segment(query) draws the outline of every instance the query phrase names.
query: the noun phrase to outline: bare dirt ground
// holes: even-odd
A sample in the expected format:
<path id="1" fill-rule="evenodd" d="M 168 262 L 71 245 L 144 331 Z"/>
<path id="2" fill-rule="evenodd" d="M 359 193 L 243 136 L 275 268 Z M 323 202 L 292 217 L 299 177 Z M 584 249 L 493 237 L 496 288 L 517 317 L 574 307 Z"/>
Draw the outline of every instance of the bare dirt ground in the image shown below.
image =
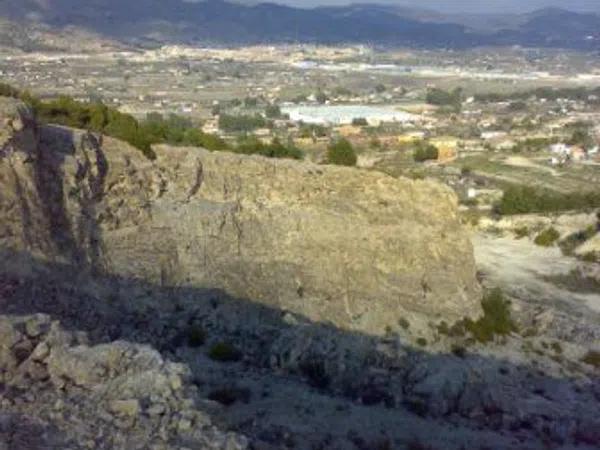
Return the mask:
<path id="1" fill-rule="evenodd" d="M 554 306 L 566 312 L 578 311 L 584 313 L 600 313 L 600 292 L 592 293 L 574 292 L 549 281 L 552 277 L 567 276 L 581 264 L 578 260 L 572 257 L 564 256 L 558 248 L 546 248 L 537 246 L 528 239 L 515 239 L 511 237 L 499 237 L 478 233 L 472 237 L 477 265 L 489 284 L 499 286 L 511 295 L 517 298 L 541 303 Z"/>
<path id="2" fill-rule="evenodd" d="M 539 170 L 550 174 L 553 176 L 560 176 L 560 173 L 554 169 L 550 167 L 544 166 L 535 162 L 530 159 L 520 156 L 511 156 L 502 162 L 506 165 L 518 167 L 530 168 Z"/>

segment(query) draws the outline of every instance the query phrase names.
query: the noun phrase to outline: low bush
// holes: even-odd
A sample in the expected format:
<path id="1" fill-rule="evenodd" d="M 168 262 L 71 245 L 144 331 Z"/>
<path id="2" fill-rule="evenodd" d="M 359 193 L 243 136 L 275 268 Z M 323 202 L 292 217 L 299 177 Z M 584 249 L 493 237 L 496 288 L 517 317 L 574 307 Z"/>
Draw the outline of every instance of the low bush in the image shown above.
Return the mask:
<path id="1" fill-rule="evenodd" d="M 9 96 L 21 99 L 31 107 L 40 122 L 55 124 L 94 131 L 122 140 L 139 149 L 150 159 L 157 158 L 151 145 L 162 143 L 173 145 L 200 147 L 213 151 L 230 150 L 246 154 L 260 154 L 268 157 L 302 159 L 304 154 L 292 145 L 285 146 L 276 139 L 270 144 L 264 144 L 257 139 L 250 138 L 240 142 L 237 148 L 230 148 L 226 141 L 216 135 L 205 133 L 188 119 L 174 114 L 166 116 L 156 113 L 147 114 L 146 120 L 139 121 L 129 114 L 125 114 L 100 102 L 85 103 L 77 101 L 67 96 L 62 96 L 54 100 L 42 101 L 25 92 L 20 91 L 0 82 L 0 95 Z M 220 126 L 229 131 L 250 131 L 255 128 L 269 125 L 261 116 L 233 116 L 221 115 Z"/>
<path id="2" fill-rule="evenodd" d="M 437 160 L 439 155 L 439 151 L 437 147 L 425 141 L 419 141 L 414 144 L 414 153 L 413 157 L 416 162 L 424 162 L 430 160 Z"/>
<path id="3" fill-rule="evenodd" d="M 245 388 L 241 388 L 234 386 L 227 386 L 225 387 L 217 388 L 209 393 L 208 398 L 213 401 L 215 401 L 223 405 L 228 406 L 232 405 L 237 402 L 240 401 L 244 403 L 248 403 L 251 397 L 251 393 L 249 389 Z"/>
<path id="4" fill-rule="evenodd" d="M 529 236 L 530 232 L 529 228 L 525 226 L 523 226 L 515 229 L 514 232 L 517 239 L 521 239 Z"/>
<path id="5" fill-rule="evenodd" d="M 467 354 L 465 347 L 458 345 L 453 345 L 451 349 L 452 353 L 456 356 L 460 358 L 465 358 Z"/>
<path id="6" fill-rule="evenodd" d="M 561 344 L 558 342 L 553 342 L 551 345 L 552 348 L 555 353 L 560 354 L 564 351 L 563 350 Z"/>
<path id="7" fill-rule="evenodd" d="M 268 157 L 275 158 L 303 159 L 303 155 L 302 151 L 292 145 L 284 146 L 276 137 L 271 143 L 266 144 L 254 136 L 246 136 L 238 141 L 238 146 L 233 150 L 237 153 L 248 154 L 256 154 Z"/>
<path id="8" fill-rule="evenodd" d="M 600 253 L 592 251 L 592 252 L 585 253 L 585 254 L 581 256 L 581 259 L 585 262 L 591 263 L 600 262 Z"/>
<path id="9" fill-rule="evenodd" d="M 216 361 L 225 362 L 236 362 L 241 360 L 242 354 L 236 347 L 229 343 L 224 342 L 220 342 L 213 345 L 210 349 L 208 356 L 212 359 Z"/>
<path id="10" fill-rule="evenodd" d="M 189 347 L 198 347 L 202 346 L 205 342 L 206 338 L 206 334 L 203 328 L 196 326 L 191 326 L 187 331 L 187 343 Z"/>
<path id="11" fill-rule="evenodd" d="M 536 245 L 545 247 L 549 247 L 553 246 L 556 241 L 561 237 L 557 230 L 551 227 L 544 230 L 537 235 L 534 241 Z"/>
<path id="12" fill-rule="evenodd" d="M 482 306 L 484 314 L 481 318 L 476 321 L 465 319 L 464 324 L 465 329 L 478 341 L 483 343 L 492 341 L 496 335 L 506 335 L 517 330 L 510 313 L 510 303 L 505 298 L 501 290 L 497 288 L 490 291 L 486 292 L 482 301 Z"/>
<path id="13" fill-rule="evenodd" d="M 324 361 L 314 358 L 304 361 L 299 367 L 301 372 L 308 380 L 310 385 L 319 389 L 325 389 L 330 385 L 331 379 L 328 373 Z"/>
<path id="14" fill-rule="evenodd" d="M 327 154 L 327 161 L 329 164 L 333 164 L 345 166 L 355 166 L 357 162 L 357 156 L 355 151 L 352 145 L 347 139 L 341 139 L 336 142 L 328 147 Z"/>
<path id="15" fill-rule="evenodd" d="M 401 319 L 398 319 L 398 325 L 404 329 L 404 330 L 408 330 L 410 327 L 410 323 L 407 319 L 403 318 L 399 318 Z"/>
<path id="16" fill-rule="evenodd" d="M 590 239 L 595 236 L 598 230 L 596 226 L 592 225 L 583 230 L 573 233 L 568 236 L 559 243 L 559 245 L 563 253 L 570 256 L 574 255 L 576 249 Z"/>
<path id="17" fill-rule="evenodd" d="M 600 368 L 600 352 L 598 351 L 591 350 L 586 353 L 586 355 L 582 358 L 582 362 L 595 367 L 596 368 Z"/>
<path id="18" fill-rule="evenodd" d="M 555 192 L 545 189 L 541 189 L 529 186 L 520 186 L 512 185 L 505 189 L 502 198 L 495 208 L 498 213 L 504 215 L 508 215 L 534 213 L 544 213 L 591 209 L 600 207 L 600 192 L 596 191 L 582 192 L 575 192 L 567 194 Z"/>
<path id="19" fill-rule="evenodd" d="M 357 117 L 359 118 L 354 118 L 352 121 L 352 125 L 355 126 L 368 126 L 368 121 L 365 119 L 367 118 Z"/>
<path id="20" fill-rule="evenodd" d="M 267 121 L 259 114 L 253 115 L 236 115 L 220 114 L 218 125 L 221 130 L 234 133 L 239 132 L 250 132 L 259 128 L 263 128 L 269 125 Z"/>

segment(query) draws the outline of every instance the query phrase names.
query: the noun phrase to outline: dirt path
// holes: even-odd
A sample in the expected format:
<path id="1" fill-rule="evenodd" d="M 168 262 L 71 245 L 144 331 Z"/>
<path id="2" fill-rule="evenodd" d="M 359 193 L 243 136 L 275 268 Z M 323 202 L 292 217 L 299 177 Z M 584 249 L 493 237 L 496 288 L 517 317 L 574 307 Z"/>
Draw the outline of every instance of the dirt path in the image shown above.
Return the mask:
<path id="1" fill-rule="evenodd" d="M 472 238 L 478 267 L 490 283 L 502 288 L 516 297 L 523 299 L 552 304 L 566 311 L 578 310 L 583 313 L 590 310 L 600 313 L 600 293 L 589 293 L 573 292 L 547 281 L 547 277 L 567 275 L 577 267 L 578 261 L 574 258 L 564 256 L 558 248 L 545 248 L 537 246 L 527 239 L 516 240 L 510 237 L 501 237 L 479 234 L 475 234 Z"/>
<path id="2" fill-rule="evenodd" d="M 553 168 L 545 166 L 538 164 L 531 160 L 527 158 L 520 156 L 511 156 L 502 161 L 503 164 L 511 166 L 518 167 L 529 168 L 539 170 L 543 172 L 549 173 L 553 176 L 560 176 L 561 174 Z"/>

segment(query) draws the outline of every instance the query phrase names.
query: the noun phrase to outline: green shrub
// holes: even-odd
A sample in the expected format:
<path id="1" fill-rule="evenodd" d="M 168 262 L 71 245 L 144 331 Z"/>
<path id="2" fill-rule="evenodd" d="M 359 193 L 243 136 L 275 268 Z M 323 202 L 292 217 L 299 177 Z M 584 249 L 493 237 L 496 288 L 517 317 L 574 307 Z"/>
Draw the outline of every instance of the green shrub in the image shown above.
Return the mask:
<path id="1" fill-rule="evenodd" d="M 595 236 L 598 230 L 596 226 L 593 225 L 588 227 L 584 230 L 573 233 L 568 236 L 559 243 L 560 248 L 565 255 L 574 255 L 576 249 L 590 239 Z"/>
<path id="2" fill-rule="evenodd" d="M 414 153 L 413 157 L 416 162 L 422 162 L 430 160 L 437 160 L 438 158 L 439 152 L 438 148 L 431 144 L 425 141 L 419 141 L 414 144 Z"/>
<path id="3" fill-rule="evenodd" d="M 460 358 L 465 358 L 467 353 L 465 347 L 458 345 L 453 345 L 451 349 L 452 353 L 456 356 Z"/>
<path id="4" fill-rule="evenodd" d="M 586 363 L 586 364 L 594 366 L 596 368 L 600 368 L 600 352 L 591 350 L 587 352 L 587 354 L 582 358 L 582 362 Z"/>
<path id="5" fill-rule="evenodd" d="M 354 118 L 352 121 L 352 125 L 355 126 L 368 126 L 368 122 L 367 122 L 366 118 Z"/>
<path id="6" fill-rule="evenodd" d="M 561 344 L 558 342 L 553 342 L 551 345 L 552 348 L 555 353 L 560 354 L 564 351 L 563 350 Z"/>
<path id="7" fill-rule="evenodd" d="M 406 330 L 408 330 L 410 327 L 410 323 L 407 319 L 403 318 L 399 318 L 398 321 L 399 326 Z"/>
<path id="8" fill-rule="evenodd" d="M 187 331 L 187 340 L 188 346 L 193 347 L 199 347 L 203 345 L 205 341 L 206 337 L 206 333 L 205 333 L 204 329 L 198 326 L 191 326 Z"/>
<path id="9" fill-rule="evenodd" d="M 320 389 L 325 389 L 330 385 L 331 379 L 328 373 L 324 362 L 319 359 L 313 358 L 303 362 L 300 366 L 300 371 L 308 380 L 311 386 Z"/>
<path id="10" fill-rule="evenodd" d="M 213 401 L 215 401 L 225 406 L 229 406 L 239 401 L 244 403 L 248 403 L 250 399 L 251 393 L 249 389 L 245 388 L 241 388 L 234 386 L 227 386 L 225 387 L 217 388 L 209 393 L 208 398 Z"/>
<path id="11" fill-rule="evenodd" d="M 299 137 L 304 138 L 312 138 L 323 137 L 327 136 L 327 130 L 324 126 L 313 124 L 305 124 L 301 126 L 299 133 Z"/>
<path id="12" fill-rule="evenodd" d="M 266 127 L 268 124 L 262 116 L 258 114 L 254 115 L 237 115 L 239 116 L 224 114 L 220 114 L 218 124 L 220 129 L 229 132 L 250 132 L 256 129 Z"/>
<path id="13" fill-rule="evenodd" d="M 422 347 L 426 347 L 428 343 L 426 339 L 421 337 L 417 339 L 417 344 Z"/>
<path id="14" fill-rule="evenodd" d="M 529 228 L 527 226 L 523 226 L 515 229 L 514 232 L 517 239 L 521 239 L 529 236 L 530 232 Z"/>
<path id="15" fill-rule="evenodd" d="M 17 89 L 5 83 L 0 83 L 0 96 L 18 98 L 22 97 L 21 96 L 21 92 Z"/>
<path id="16" fill-rule="evenodd" d="M 600 260 L 600 254 L 597 252 L 592 251 L 582 255 L 581 259 L 585 262 L 592 263 L 599 262 Z"/>
<path id="17" fill-rule="evenodd" d="M 240 139 L 237 146 L 234 150 L 236 153 L 249 154 L 256 154 L 268 157 L 279 158 L 302 159 L 303 155 L 302 151 L 292 145 L 287 146 L 283 145 L 276 137 L 270 144 L 265 144 L 259 139 L 254 136 L 247 136 Z"/>
<path id="18" fill-rule="evenodd" d="M 534 243 L 539 246 L 548 247 L 553 246 L 556 241 L 560 238 L 560 233 L 552 227 L 551 227 L 544 230 L 535 237 Z"/>
<path id="19" fill-rule="evenodd" d="M 332 164 L 347 166 L 355 166 L 357 162 L 357 156 L 353 147 L 351 143 L 347 140 L 342 138 L 333 144 L 329 146 L 327 153 L 327 163 Z"/>
<path id="20" fill-rule="evenodd" d="M 450 331 L 450 329 L 447 323 L 448 322 L 442 321 L 437 327 L 438 334 L 449 335 Z"/>
<path id="21" fill-rule="evenodd" d="M 496 335 L 506 335 L 516 330 L 516 326 L 512 320 L 510 312 L 510 303 L 505 299 L 501 290 L 497 288 L 490 291 L 486 292 L 482 301 L 482 306 L 484 314 L 481 318 L 476 321 L 465 319 L 464 324 L 466 330 L 471 333 L 476 340 L 483 343 L 492 341 Z"/>
<path id="22" fill-rule="evenodd" d="M 452 108 L 455 110 L 460 110 L 462 102 L 462 88 L 457 88 L 452 91 L 448 92 L 441 89 L 433 88 L 428 90 L 426 97 L 426 102 L 432 105 L 441 106 L 447 106 Z"/>
<path id="23" fill-rule="evenodd" d="M 504 191 L 503 196 L 496 208 L 497 212 L 503 215 L 523 214 L 532 213 L 545 213 L 587 209 L 600 207 L 600 192 L 593 191 L 585 192 L 575 192 L 567 194 L 560 193 L 528 186 L 519 186 L 513 185 L 508 187 Z"/>
<path id="24" fill-rule="evenodd" d="M 208 356 L 212 359 L 216 361 L 225 362 L 236 362 L 242 359 L 242 353 L 235 347 L 231 344 L 224 342 L 220 342 L 213 345 L 210 350 Z"/>

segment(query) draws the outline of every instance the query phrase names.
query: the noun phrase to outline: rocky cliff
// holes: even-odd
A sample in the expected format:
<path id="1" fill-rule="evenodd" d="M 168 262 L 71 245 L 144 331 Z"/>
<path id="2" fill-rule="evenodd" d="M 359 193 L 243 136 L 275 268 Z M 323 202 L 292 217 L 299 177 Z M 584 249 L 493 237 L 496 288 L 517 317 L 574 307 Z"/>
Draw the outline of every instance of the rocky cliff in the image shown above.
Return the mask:
<path id="1" fill-rule="evenodd" d="M 0 218 L 0 246 L 4 249 L 25 251 L 43 259 L 72 264 L 95 272 L 110 273 L 169 286 L 191 286 L 221 289 L 231 295 L 344 328 L 380 335 L 403 319 L 450 321 L 479 315 L 479 292 L 471 243 L 458 221 L 455 197 L 450 190 L 434 182 L 392 178 L 376 172 L 225 153 L 212 153 L 201 149 L 158 146 L 156 161 L 148 161 L 139 151 L 119 141 L 61 127 L 37 126 L 24 107 L 14 100 L 0 100 Z"/>

